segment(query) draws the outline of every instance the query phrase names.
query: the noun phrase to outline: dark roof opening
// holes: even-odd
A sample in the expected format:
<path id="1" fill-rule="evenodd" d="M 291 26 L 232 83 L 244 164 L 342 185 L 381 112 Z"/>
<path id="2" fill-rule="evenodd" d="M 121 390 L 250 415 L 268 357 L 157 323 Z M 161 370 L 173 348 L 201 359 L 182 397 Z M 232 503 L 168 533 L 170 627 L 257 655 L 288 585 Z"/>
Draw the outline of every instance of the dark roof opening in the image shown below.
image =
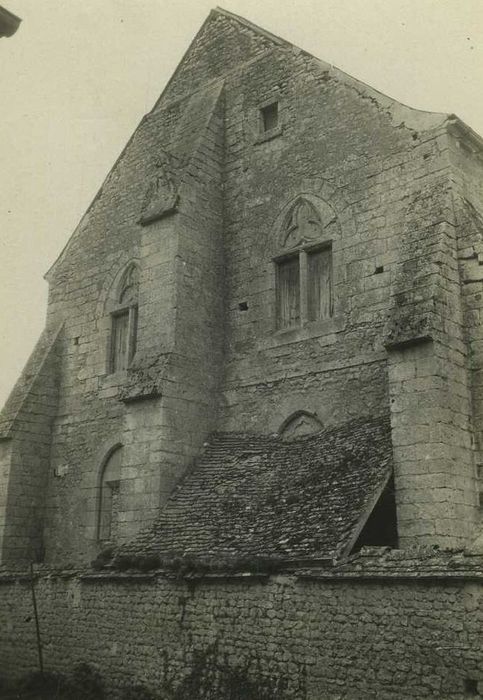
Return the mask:
<path id="1" fill-rule="evenodd" d="M 356 542 L 352 551 L 356 552 L 365 546 L 387 546 L 393 548 L 398 548 L 398 540 L 397 521 L 394 480 L 392 475 L 384 490 L 371 513 L 362 530 Z"/>

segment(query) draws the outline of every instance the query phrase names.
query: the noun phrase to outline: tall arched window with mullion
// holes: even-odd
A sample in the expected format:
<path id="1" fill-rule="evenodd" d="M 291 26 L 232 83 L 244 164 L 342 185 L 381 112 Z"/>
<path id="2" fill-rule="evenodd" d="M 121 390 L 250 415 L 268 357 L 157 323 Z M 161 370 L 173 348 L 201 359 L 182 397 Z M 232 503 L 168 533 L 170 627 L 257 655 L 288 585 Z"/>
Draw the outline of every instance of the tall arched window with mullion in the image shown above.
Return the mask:
<path id="1" fill-rule="evenodd" d="M 320 216 L 315 206 L 304 197 L 300 197 L 293 205 L 284 219 L 280 239 L 281 246 L 290 250 L 275 259 L 276 275 L 276 327 L 283 330 L 330 318 L 333 313 L 332 249 L 330 240 L 322 240 L 327 236 Z M 333 222 L 333 216 L 328 223 Z"/>
<path id="2" fill-rule="evenodd" d="M 126 370 L 136 351 L 137 318 L 139 276 L 138 269 L 135 264 L 131 264 L 124 273 L 119 284 L 115 307 L 111 311 L 111 334 L 109 364 L 109 372 L 113 373 Z"/>

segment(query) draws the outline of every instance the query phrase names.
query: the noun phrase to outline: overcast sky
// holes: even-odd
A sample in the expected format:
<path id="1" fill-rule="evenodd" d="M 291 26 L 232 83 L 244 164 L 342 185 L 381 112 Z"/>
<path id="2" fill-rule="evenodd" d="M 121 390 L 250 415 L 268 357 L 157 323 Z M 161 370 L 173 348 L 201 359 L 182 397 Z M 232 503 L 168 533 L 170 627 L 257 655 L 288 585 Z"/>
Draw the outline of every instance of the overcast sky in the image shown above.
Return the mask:
<path id="1" fill-rule="evenodd" d="M 0 405 L 5 400 L 44 325 L 47 285 L 42 277 L 59 254 L 143 114 L 149 111 L 214 3 L 209 0 L 0 0 L 5 7 L 23 19 L 16 36 L 0 40 L 1 90 L 0 155 L 0 252 L 2 260 L 0 330 Z M 483 0 L 223 0 L 223 8 L 241 15 L 406 104 L 420 109 L 455 113 L 483 135 Z"/>

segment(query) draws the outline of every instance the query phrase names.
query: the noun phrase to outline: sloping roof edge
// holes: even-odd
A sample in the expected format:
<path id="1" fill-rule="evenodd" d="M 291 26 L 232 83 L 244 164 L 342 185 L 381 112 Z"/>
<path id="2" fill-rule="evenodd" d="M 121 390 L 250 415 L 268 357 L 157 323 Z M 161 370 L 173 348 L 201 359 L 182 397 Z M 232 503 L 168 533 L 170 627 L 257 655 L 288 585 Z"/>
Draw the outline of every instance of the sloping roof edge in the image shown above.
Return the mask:
<path id="1" fill-rule="evenodd" d="M 9 395 L 6 402 L 0 412 L 0 440 L 10 439 L 12 428 L 24 405 L 37 379 L 41 373 L 56 344 L 64 325 L 63 321 L 59 325 L 52 329 L 44 329 L 30 355 L 23 369 L 21 374 Z"/>
<path id="2" fill-rule="evenodd" d="M 292 43 L 285 39 L 276 35 L 245 18 L 237 14 L 227 10 L 219 6 L 217 6 L 209 13 L 220 14 L 237 21 L 241 24 L 249 28 L 257 33 L 274 42 L 275 44 L 280 45 L 284 44 L 290 46 L 294 46 Z"/>
<path id="3" fill-rule="evenodd" d="M 47 282 L 51 281 L 54 270 L 61 261 L 65 257 L 76 234 L 88 216 L 92 208 L 100 196 L 106 183 L 118 164 L 121 160 L 134 138 L 137 132 L 140 127 L 148 117 L 150 115 L 144 115 L 136 127 L 113 164 L 104 178 L 100 186 L 83 214 L 57 257 L 45 273 L 43 277 Z"/>
<path id="4" fill-rule="evenodd" d="M 151 110 L 142 118 L 107 174 L 98 190 L 59 255 L 44 275 L 44 279 L 49 282 L 55 268 L 65 256 L 72 240 L 100 195 L 107 180 L 124 155 L 140 126 L 158 106 L 180 69 L 183 62 L 210 19 L 217 15 L 221 15 L 234 20 L 262 36 L 269 39 L 277 46 L 284 46 L 293 50 L 302 52 L 319 63 L 322 70 L 357 91 L 363 97 L 376 100 L 390 116 L 395 126 L 404 125 L 411 129 L 420 130 L 429 130 L 437 128 L 444 128 L 451 129 L 453 134 L 457 132 L 479 150 L 483 150 L 483 140 L 480 136 L 453 113 L 433 112 L 408 106 L 398 100 L 383 93 L 338 68 L 332 64 L 326 62 L 307 51 L 272 33 L 244 18 L 220 7 L 212 9 L 182 56 L 177 66 Z"/>
<path id="5" fill-rule="evenodd" d="M 245 18 L 218 6 L 210 12 L 210 16 L 214 14 L 220 14 L 235 20 L 259 34 L 273 41 L 276 45 L 288 47 L 304 53 L 317 61 L 323 70 L 328 70 L 331 75 L 351 87 L 363 90 L 368 96 L 377 100 L 391 115 L 395 125 L 404 124 L 410 128 L 421 129 L 425 130 L 444 126 L 454 130 L 466 138 L 479 148 L 483 148 L 483 138 L 455 114 L 446 112 L 436 112 L 417 108 L 406 104 L 366 83 L 362 80 L 347 73 L 333 64 L 323 60 L 289 41 L 274 34 Z"/>
<path id="6" fill-rule="evenodd" d="M 289 42 L 274 35 L 246 19 L 217 6 L 210 11 L 207 17 L 195 35 L 178 63 L 176 68 L 166 84 L 161 94 L 153 106 L 153 111 L 157 108 L 172 83 L 175 79 L 185 59 L 208 23 L 215 15 L 222 15 L 235 20 L 241 24 L 249 28 L 253 31 L 271 40 L 277 45 L 283 45 L 292 46 Z"/>
<path id="7" fill-rule="evenodd" d="M 470 146 L 472 151 L 483 151 L 483 137 L 481 136 L 455 114 L 451 114 L 447 115 L 447 126 L 449 133 L 458 138 L 463 139 Z"/>
<path id="8" fill-rule="evenodd" d="M 240 433 L 214 433 L 208 441 L 207 447 L 186 472 L 153 522 L 117 550 L 120 556 L 157 556 L 166 561 L 181 559 L 186 563 L 218 560 L 232 563 L 271 561 L 329 560 L 334 564 L 345 559 L 345 554 L 353 546 L 392 474 L 392 445 L 388 417 L 363 417 L 287 442 L 278 436 Z"/>
<path id="9" fill-rule="evenodd" d="M 328 71 L 332 76 L 351 87 L 362 89 L 368 96 L 377 100 L 381 106 L 394 113 L 393 117 L 396 123 L 408 122 L 413 114 L 417 127 L 421 129 L 433 128 L 443 123 L 448 117 L 453 116 L 443 112 L 434 112 L 420 109 L 406 105 L 398 100 L 372 87 L 360 79 L 350 75 L 333 64 L 323 60 L 306 50 L 301 48 L 289 41 L 274 34 L 252 22 L 234 13 L 217 6 L 210 14 L 219 14 L 232 19 L 262 36 L 269 39 L 279 46 L 283 46 L 301 52 L 317 61 L 324 71 Z"/>
<path id="10" fill-rule="evenodd" d="M 382 480 L 371 496 L 367 501 L 365 507 L 361 513 L 358 523 L 354 528 L 350 537 L 342 548 L 334 555 L 334 561 L 340 562 L 350 555 L 350 554 L 370 516 L 387 486 L 391 478 L 392 470 L 388 470 L 385 479 Z"/>

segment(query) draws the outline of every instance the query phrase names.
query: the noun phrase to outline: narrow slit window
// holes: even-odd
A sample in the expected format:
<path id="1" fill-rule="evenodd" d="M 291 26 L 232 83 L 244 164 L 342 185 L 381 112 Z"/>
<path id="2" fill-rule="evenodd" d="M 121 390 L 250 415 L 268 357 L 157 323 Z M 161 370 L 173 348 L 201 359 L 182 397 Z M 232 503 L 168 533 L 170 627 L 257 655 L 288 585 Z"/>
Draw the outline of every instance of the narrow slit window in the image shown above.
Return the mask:
<path id="1" fill-rule="evenodd" d="M 137 346 L 137 336 L 138 314 L 138 309 L 137 305 L 133 305 L 135 306 L 130 307 L 129 314 L 128 342 L 127 359 L 127 364 L 129 364 L 133 358 L 136 352 Z"/>
<path id="2" fill-rule="evenodd" d="M 261 124 L 263 133 L 268 132 L 274 129 L 278 126 L 279 121 L 279 117 L 278 102 L 275 102 L 265 107 L 260 110 L 261 114 Z"/>
<path id="3" fill-rule="evenodd" d="M 129 360 L 129 311 L 128 310 L 112 315 L 112 330 L 111 371 L 114 372 L 121 371 L 127 368 Z"/>
<path id="4" fill-rule="evenodd" d="M 122 448 L 119 447 L 111 453 L 103 467 L 100 486 L 98 520 L 98 537 L 99 541 L 113 541 L 116 539 L 118 518 L 121 460 Z"/>
<path id="5" fill-rule="evenodd" d="M 108 357 L 108 372 L 113 373 L 124 371 L 128 368 L 136 351 L 137 332 L 138 294 L 139 279 L 138 268 L 134 265 L 130 265 L 124 273 L 121 280 L 115 300 L 111 305 L 110 321 L 111 325 L 110 332 L 110 347 Z"/>
<path id="6" fill-rule="evenodd" d="M 299 256 L 297 255 L 281 261 L 277 263 L 277 319 L 279 328 L 286 328 L 300 323 L 300 281 Z"/>
<path id="7" fill-rule="evenodd" d="M 309 321 L 315 321 L 321 319 L 329 318 L 332 314 L 332 256 L 330 248 L 324 248 L 307 253 L 307 313 Z"/>

